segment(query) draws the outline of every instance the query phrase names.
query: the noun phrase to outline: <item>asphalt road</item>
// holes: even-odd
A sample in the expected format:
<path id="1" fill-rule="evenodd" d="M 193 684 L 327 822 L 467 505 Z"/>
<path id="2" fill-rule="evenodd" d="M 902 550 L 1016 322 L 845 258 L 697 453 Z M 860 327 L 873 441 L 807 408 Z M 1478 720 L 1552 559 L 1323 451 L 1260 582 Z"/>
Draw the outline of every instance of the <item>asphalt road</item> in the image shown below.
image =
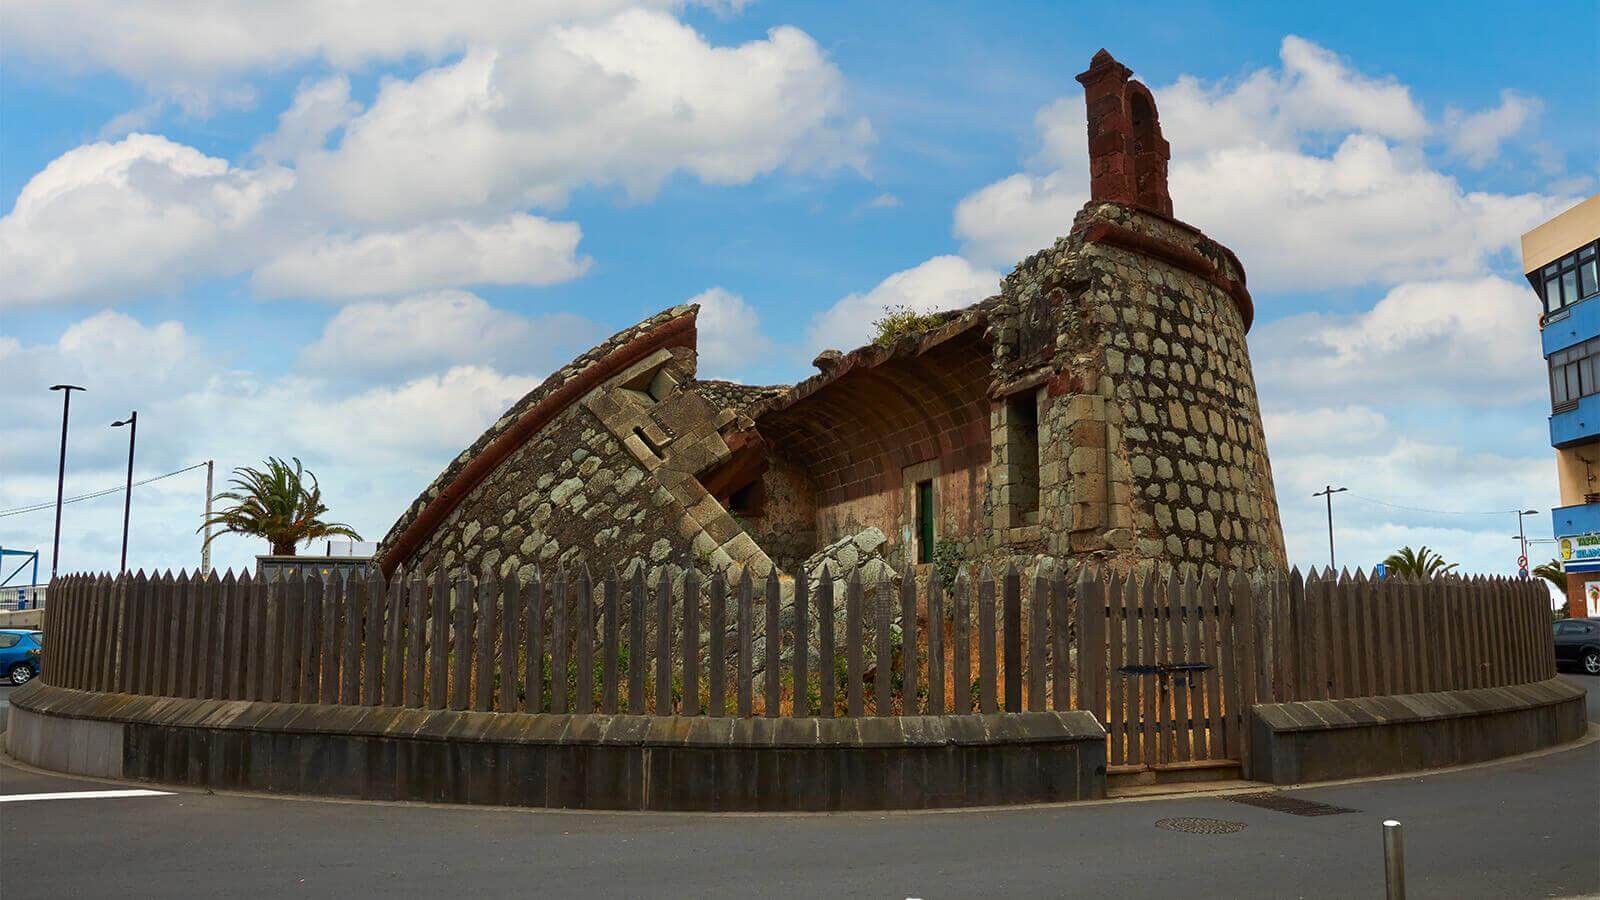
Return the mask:
<path id="1" fill-rule="evenodd" d="M 1351 813 L 1303 817 L 1209 797 L 977 812 L 755 816 L 567 813 L 174 793 L 166 796 L 0 803 L 0 878 L 6 892 L 38 896 L 223 896 L 294 892 L 314 896 L 431 895 L 812 896 L 953 897 L 992 895 L 1382 897 L 1380 821 L 1392 817 L 1404 822 L 1410 894 L 1413 898 L 1569 896 L 1600 893 L 1600 742 L 1540 757 L 1442 774 L 1293 791 L 1291 796 L 1351 808 Z M 107 789 L 107 784 L 0 767 L 0 795 Z M 1173 816 L 1213 818 L 1246 825 L 1232 834 L 1184 834 L 1155 825 Z M 1590 719 L 1600 723 L 1600 696 L 1590 691 Z"/>

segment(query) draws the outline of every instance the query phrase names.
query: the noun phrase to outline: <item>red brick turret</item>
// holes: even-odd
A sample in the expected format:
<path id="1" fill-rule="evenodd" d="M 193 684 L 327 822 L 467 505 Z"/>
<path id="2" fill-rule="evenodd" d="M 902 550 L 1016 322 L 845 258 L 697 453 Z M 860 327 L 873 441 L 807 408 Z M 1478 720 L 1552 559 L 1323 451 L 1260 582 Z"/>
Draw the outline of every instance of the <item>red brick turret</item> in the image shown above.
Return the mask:
<path id="1" fill-rule="evenodd" d="M 1103 48 L 1092 59 L 1090 68 L 1077 76 L 1086 93 L 1092 199 L 1120 202 L 1170 217 L 1173 211 L 1167 181 L 1170 144 L 1163 138 L 1153 96 L 1146 86 L 1130 77 L 1132 71 L 1116 60 Z"/>

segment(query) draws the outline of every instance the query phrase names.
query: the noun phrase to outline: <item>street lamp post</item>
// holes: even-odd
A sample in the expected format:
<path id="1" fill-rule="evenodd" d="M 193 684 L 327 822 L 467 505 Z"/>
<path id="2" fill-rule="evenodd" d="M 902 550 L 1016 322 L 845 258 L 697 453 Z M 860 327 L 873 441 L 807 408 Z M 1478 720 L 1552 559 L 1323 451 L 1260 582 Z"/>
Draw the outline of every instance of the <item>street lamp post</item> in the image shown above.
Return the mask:
<path id="1" fill-rule="evenodd" d="M 1527 542 L 1524 529 L 1523 520 L 1526 516 L 1539 514 L 1538 510 L 1528 509 L 1530 510 L 1522 510 L 1517 512 L 1519 531 L 1518 535 L 1520 547 L 1519 566 L 1519 570 L 1526 569 L 1526 565 L 1521 563 L 1521 561 L 1527 560 Z"/>
<path id="2" fill-rule="evenodd" d="M 1324 496 L 1327 501 L 1327 512 L 1330 558 L 1330 569 L 1336 568 L 1334 548 L 1334 536 L 1331 503 L 1331 498 L 1333 494 L 1346 491 L 1347 487 L 1333 488 L 1327 484 L 1323 491 L 1314 493 L 1313 496 Z"/>
<path id="3" fill-rule="evenodd" d="M 131 506 L 131 492 L 137 425 L 137 411 L 132 411 L 127 419 L 111 423 L 113 427 L 130 426 L 130 436 L 127 475 L 125 494 L 125 505 L 120 566 L 119 573 L 125 573 Z"/>
<path id="4" fill-rule="evenodd" d="M 56 576 L 58 567 L 62 509 L 64 494 L 64 474 L 71 392 L 75 390 L 84 391 L 84 387 L 66 384 L 58 384 L 51 387 L 51 391 L 63 391 L 63 413 L 58 472 L 58 493 L 55 514 L 55 522 L 51 572 L 52 582 Z"/>

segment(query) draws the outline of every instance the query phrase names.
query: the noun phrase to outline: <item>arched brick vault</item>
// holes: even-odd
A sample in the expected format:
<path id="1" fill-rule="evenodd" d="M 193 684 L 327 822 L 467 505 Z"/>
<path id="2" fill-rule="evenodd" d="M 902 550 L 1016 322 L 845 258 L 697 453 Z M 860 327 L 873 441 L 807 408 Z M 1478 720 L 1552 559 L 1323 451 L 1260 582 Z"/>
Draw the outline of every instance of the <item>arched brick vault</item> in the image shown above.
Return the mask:
<path id="1" fill-rule="evenodd" d="M 974 317 L 903 349 L 866 348 L 850 355 L 837 371 L 803 384 L 756 416 L 757 431 L 810 474 L 819 502 L 825 505 L 898 489 L 903 467 L 938 459 L 944 472 L 987 464 L 989 455 L 989 402 L 987 398 L 992 360 L 981 317 Z"/>

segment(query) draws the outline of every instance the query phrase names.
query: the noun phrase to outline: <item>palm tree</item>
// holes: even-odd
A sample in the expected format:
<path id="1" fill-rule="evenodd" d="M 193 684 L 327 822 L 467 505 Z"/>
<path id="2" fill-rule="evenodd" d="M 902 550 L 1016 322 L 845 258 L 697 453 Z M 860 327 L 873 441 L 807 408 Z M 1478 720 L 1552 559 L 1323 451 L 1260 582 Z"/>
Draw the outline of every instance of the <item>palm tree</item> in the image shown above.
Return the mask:
<path id="1" fill-rule="evenodd" d="M 197 531 L 204 530 L 208 524 L 221 529 L 207 538 L 208 542 L 224 532 L 264 538 L 268 541 L 273 555 L 295 556 L 297 544 L 319 538 L 339 536 L 360 540 L 360 536 L 347 524 L 323 522 L 319 517 L 327 511 L 315 474 L 302 468 L 299 458 L 293 458 L 293 466 L 273 456 L 267 460 L 264 471 L 249 467 L 236 468 L 231 482 L 237 488 L 217 495 L 219 499 L 233 501 L 233 505 L 211 514 Z"/>
<path id="2" fill-rule="evenodd" d="M 1544 580 L 1561 592 L 1562 596 L 1566 596 L 1567 590 L 1566 579 L 1560 561 L 1555 558 L 1532 569 L 1532 574 L 1536 577 Z"/>
<path id="3" fill-rule="evenodd" d="M 1384 561 L 1385 569 L 1393 574 L 1410 578 L 1432 578 L 1447 574 L 1457 568 L 1458 563 L 1446 563 L 1440 555 L 1424 546 L 1418 552 L 1407 546 L 1391 554 Z"/>

